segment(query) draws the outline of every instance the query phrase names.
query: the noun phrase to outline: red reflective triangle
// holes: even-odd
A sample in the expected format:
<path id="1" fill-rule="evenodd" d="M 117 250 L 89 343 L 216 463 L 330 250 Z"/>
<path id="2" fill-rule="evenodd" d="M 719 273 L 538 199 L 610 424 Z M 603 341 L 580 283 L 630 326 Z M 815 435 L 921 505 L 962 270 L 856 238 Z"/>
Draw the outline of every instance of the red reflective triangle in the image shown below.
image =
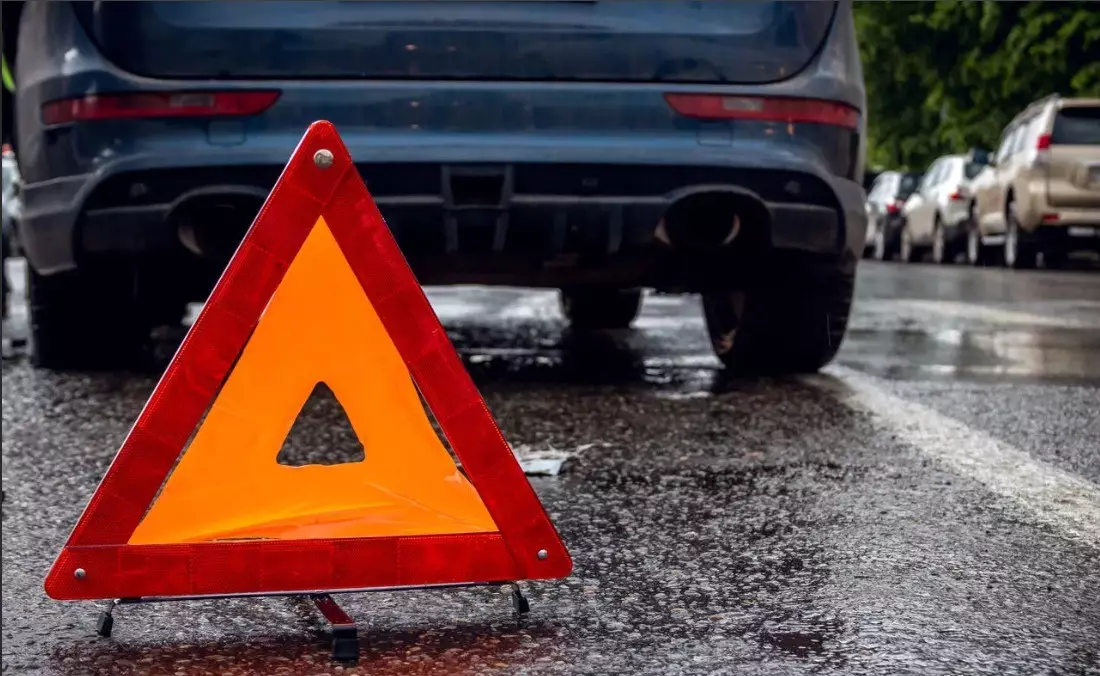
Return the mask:
<path id="1" fill-rule="evenodd" d="M 387 228 L 333 125 L 322 121 L 311 125 L 119 451 L 45 580 L 46 592 L 57 600 L 307 592 L 560 578 L 571 573 L 572 560 Z M 189 542 L 180 544 L 128 544 L 245 347 L 274 294 L 319 218 L 326 224 L 493 521 L 498 532 L 313 539 L 263 539 Z M 332 165 L 322 169 L 313 158 L 322 149 L 332 153 Z"/>

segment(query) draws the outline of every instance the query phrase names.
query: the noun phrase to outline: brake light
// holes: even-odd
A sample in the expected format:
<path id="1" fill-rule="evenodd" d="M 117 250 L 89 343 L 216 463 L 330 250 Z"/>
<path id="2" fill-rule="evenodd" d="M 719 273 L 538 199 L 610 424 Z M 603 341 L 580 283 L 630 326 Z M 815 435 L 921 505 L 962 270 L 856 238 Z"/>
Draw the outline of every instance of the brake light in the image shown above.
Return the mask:
<path id="1" fill-rule="evenodd" d="M 1051 134 L 1042 134 L 1037 138 L 1036 145 L 1036 154 L 1034 162 L 1034 166 L 1047 166 L 1050 162 Z"/>
<path id="2" fill-rule="evenodd" d="M 209 117 L 241 116 L 257 114 L 273 105 L 280 95 L 280 91 L 192 91 L 188 92 L 150 92 L 92 95 L 82 97 L 52 101 L 42 106 L 42 118 L 45 124 L 53 125 L 81 121 L 148 118 Z"/>
<path id="3" fill-rule="evenodd" d="M 670 107 L 677 113 L 691 118 L 747 120 L 788 123 L 812 123 L 838 126 L 854 130 L 858 128 L 860 114 L 858 110 L 845 104 L 814 99 L 788 98 L 774 98 L 696 94 L 666 93 L 665 98 Z"/>
<path id="4" fill-rule="evenodd" d="M 947 198 L 951 201 L 962 201 L 966 198 L 964 194 L 960 188 L 951 193 Z"/>
<path id="5" fill-rule="evenodd" d="M 900 211 L 900 203 L 896 202 L 886 204 L 886 209 L 887 213 L 891 215 L 897 215 Z"/>

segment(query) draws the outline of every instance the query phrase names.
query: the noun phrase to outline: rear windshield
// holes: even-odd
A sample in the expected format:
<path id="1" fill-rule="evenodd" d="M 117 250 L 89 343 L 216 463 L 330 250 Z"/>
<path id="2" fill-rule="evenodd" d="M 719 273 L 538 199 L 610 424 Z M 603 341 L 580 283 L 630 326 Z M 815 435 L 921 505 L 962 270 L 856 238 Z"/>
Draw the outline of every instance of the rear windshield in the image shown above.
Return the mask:
<path id="1" fill-rule="evenodd" d="M 920 182 L 921 178 L 921 174 L 907 174 L 902 176 L 897 193 L 898 197 L 907 198 L 915 192 Z"/>
<path id="2" fill-rule="evenodd" d="M 265 79 L 309 78 L 634 81 L 762 83 L 792 78 L 814 58 L 829 32 L 836 6 L 834 1 L 813 0 L 740 2 L 733 0 L 683 0 L 461 1 L 267 1 L 243 2 L 72 2 L 85 30 L 107 58 L 121 68 L 140 75 L 164 78 Z"/>
<path id="3" fill-rule="evenodd" d="M 964 172 L 965 178 L 969 180 L 974 178 L 981 172 L 985 165 L 975 162 L 967 162 L 964 166 Z"/>
<path id="4" fill-rule="evenodd" d="M 1100 107 L 1082 107 L 1065 108 L 1057 114 L 1050 139 L 1052 144 L 1077 145 L 1100 145 Z"/>

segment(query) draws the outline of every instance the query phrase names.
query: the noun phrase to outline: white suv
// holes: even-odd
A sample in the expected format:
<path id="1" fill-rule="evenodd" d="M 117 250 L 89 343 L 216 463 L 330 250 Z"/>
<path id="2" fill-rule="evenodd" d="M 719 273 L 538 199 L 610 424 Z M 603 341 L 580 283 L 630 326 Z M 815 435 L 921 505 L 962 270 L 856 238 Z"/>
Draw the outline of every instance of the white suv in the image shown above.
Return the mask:
<path id="1" fill-rule="evenodd" d="M 963 250 L 966 241 L 970 182 L 983 168 L 966 155 L 950 155 L 936 159 L 929 167 L 916 191 L 908 198 L 902 210 L 905 220 L 901 233 L 899 254 L 902 261 L 911 262 L 930 252 L 935 263 L 950 263 Z"/>

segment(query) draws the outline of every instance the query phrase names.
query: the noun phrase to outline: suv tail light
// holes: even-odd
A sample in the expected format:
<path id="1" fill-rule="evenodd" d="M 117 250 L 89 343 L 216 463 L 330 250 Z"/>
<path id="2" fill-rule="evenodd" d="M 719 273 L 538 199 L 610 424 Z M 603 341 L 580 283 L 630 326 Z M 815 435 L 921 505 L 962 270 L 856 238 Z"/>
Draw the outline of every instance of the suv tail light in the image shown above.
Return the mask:
<path id="1" fill-rule="evenodd" d="M 841 103 L 813 99 L 791 98 L 777 98 L 699 94 L 666 93 L 665 98 L 670 107 L 679 114 L 688 117 L 704 119 L 718 119 L 747 120 L 786 123 L 813 123 L 837 126 L 854 130 L 858 128 L 860 114 L 857 109 Z"/>
<path id="2" fill-rule="evenodd" d="M 1034 164 L 1036 166 L 1047 166 L 1050 162 L 1050 149 L 1052 139 L 1050 134 L 1041 134 L 1036 141 L 1036 154 Z"/>
<path id="3" fill-rule="evenodd" d="M 895 215 L 900 213 L 901 208 L 904 203 L 900 200 L 895 200 L 886 204 L 886 212 L 891 215 Z"/>
<path id="4" fill-rule="evenodd" d="M 241 116 L 257 114 L 270 107 L 280 97 L 280 91 L 218 91 L 146 92 L 94 95 L 48 102 L 42 107 L 42 119 L 45 124 L 51 125 L 82 121 L 148 118 L 209 117 Z"/>
<path id="5" fill-rule="evenodd" d="M 949 201 L 963 201 L 966 196 L 961 186 L 948 196 Z"/>

